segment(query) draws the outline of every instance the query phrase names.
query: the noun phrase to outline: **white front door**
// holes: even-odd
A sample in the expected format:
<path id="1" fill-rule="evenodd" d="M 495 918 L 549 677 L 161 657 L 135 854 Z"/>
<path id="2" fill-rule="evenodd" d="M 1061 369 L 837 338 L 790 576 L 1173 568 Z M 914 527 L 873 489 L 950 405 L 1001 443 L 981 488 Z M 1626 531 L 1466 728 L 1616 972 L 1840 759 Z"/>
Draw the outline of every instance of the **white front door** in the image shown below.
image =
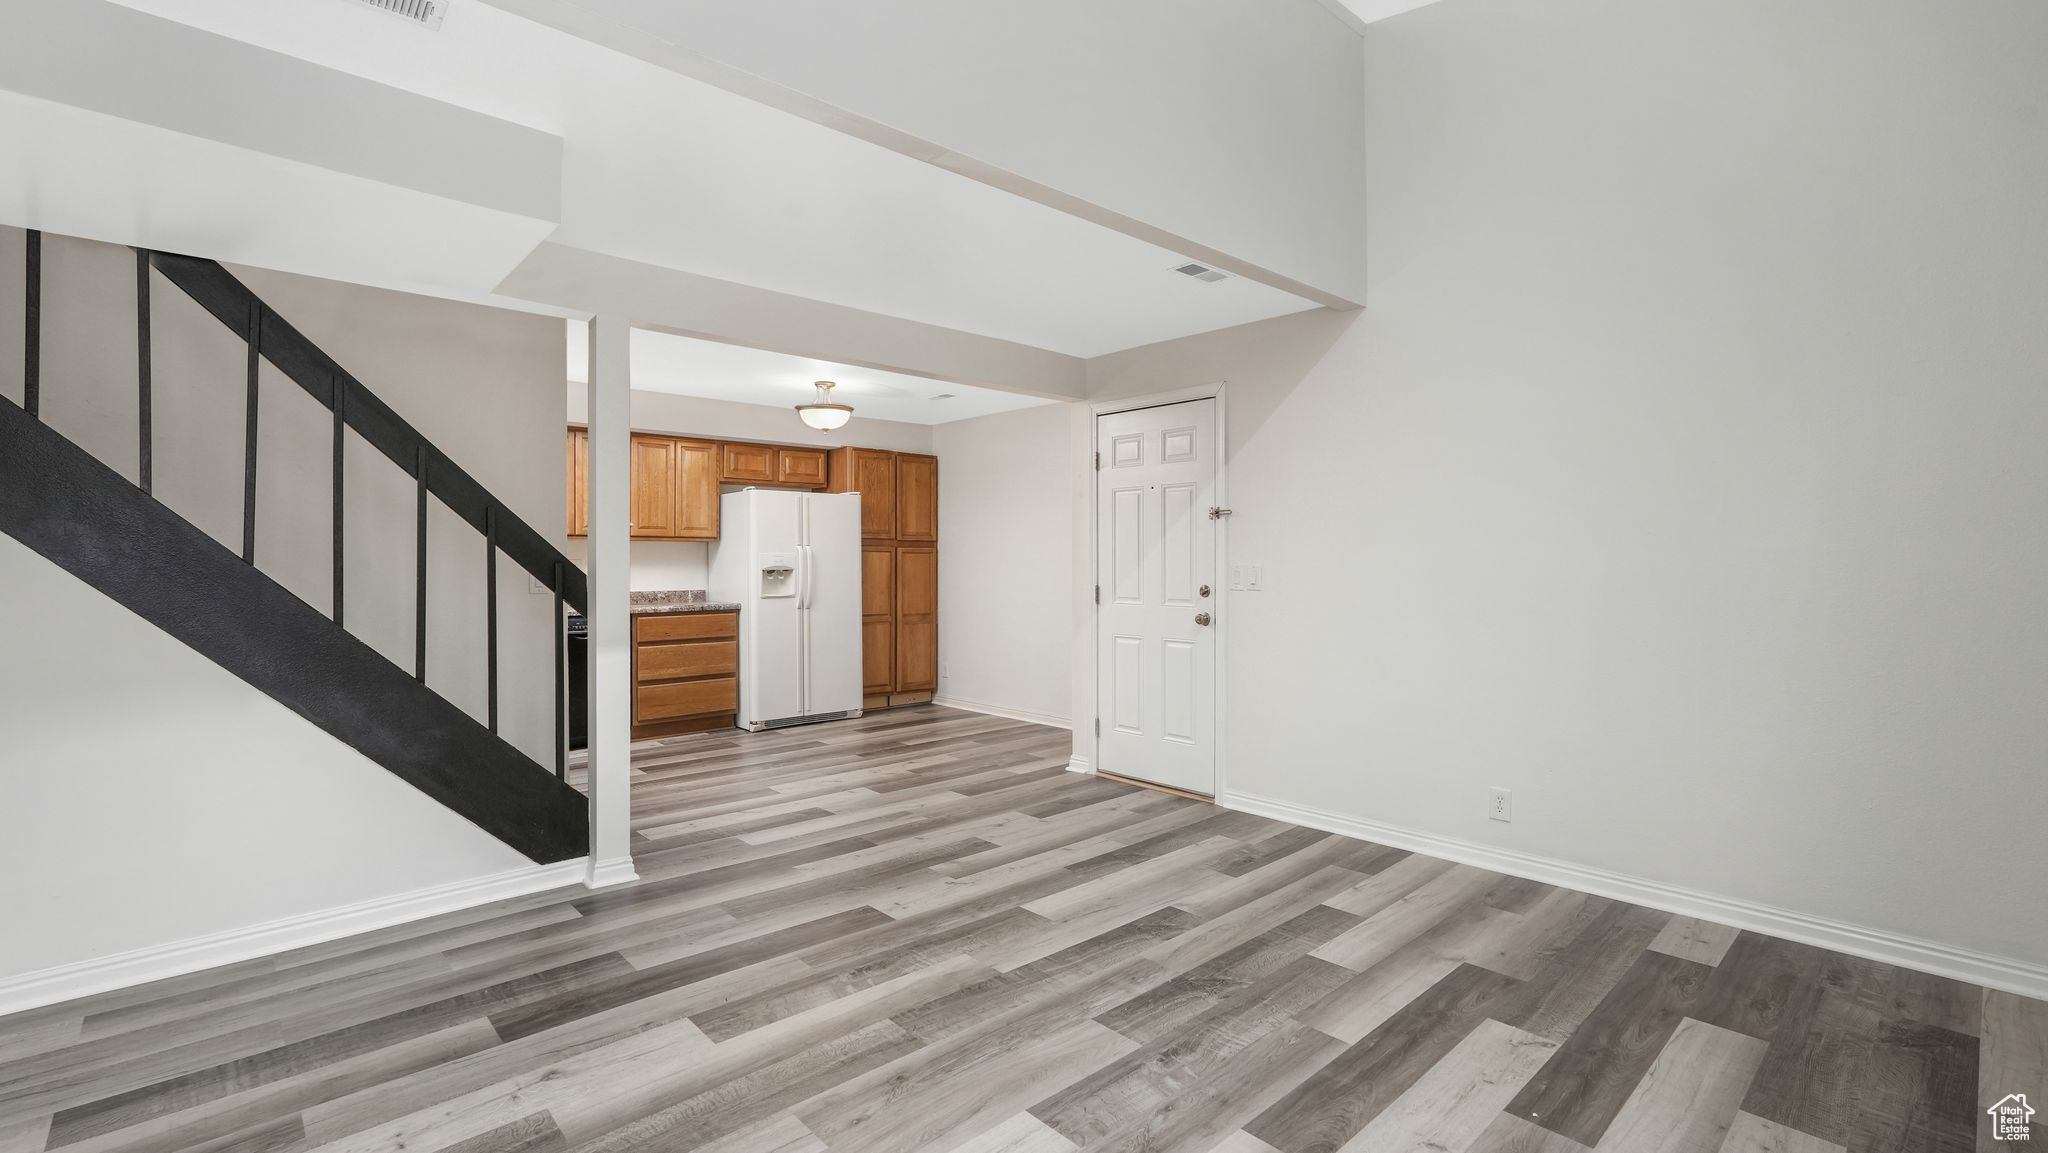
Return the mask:
<path id="1" fill-rule="evenodd" d="M 1206 795 L 1215 792 L 1214 705 L 1215 699 L 1216 523 L 1211 517 L 1217 473 L 1214 399 L 1206 399 L 1099 416 L 1095 443 L 1100 456 L 1097 488 L 1098 674 L 1098 769 Z"/>

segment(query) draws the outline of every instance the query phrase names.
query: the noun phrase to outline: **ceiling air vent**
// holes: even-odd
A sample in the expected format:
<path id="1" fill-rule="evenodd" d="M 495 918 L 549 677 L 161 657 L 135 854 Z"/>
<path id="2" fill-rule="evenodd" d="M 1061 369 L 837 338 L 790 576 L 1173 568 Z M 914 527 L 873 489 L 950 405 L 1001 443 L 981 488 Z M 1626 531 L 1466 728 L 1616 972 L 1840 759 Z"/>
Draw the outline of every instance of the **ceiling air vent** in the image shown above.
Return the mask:
<path id="1" fill-rule="evenodd" d="M 1212 283 L 1230 278 L 1230 274 L 1199 263 L 1191 262 L 1175 268 L 1176 272 L 1207 283 Z"/>
<path id="2" fill-rule="evenodd" d="M 441 28 L 448 0 L 356 0 L 358 2 L 410 20 L 433 31 Z"/>

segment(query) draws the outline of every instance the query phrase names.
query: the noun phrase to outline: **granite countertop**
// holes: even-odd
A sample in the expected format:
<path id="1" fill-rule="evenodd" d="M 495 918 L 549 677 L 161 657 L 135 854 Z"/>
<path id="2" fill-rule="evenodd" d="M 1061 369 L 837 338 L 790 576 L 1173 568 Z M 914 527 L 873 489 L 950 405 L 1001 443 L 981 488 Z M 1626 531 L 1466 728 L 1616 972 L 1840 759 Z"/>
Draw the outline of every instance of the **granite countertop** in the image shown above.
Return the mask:
<path id="1" fill-rule="evenodd" d="M 705 590 L 667 590 L 651 592 L 634 592 L 630 594 L 630 612 L 635 615 L 724 612 L 736 612 L 742 607 L 737 603 L 707 601 Z"/>

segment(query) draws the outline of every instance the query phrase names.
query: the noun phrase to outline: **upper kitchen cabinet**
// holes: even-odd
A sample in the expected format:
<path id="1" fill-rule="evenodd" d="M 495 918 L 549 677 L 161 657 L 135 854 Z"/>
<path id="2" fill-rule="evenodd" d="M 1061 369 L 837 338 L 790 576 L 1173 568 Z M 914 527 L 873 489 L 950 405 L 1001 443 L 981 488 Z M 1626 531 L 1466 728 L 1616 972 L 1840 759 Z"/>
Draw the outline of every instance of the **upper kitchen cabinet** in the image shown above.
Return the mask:
<path id="1" fill-rule="evenodd" d="M 677 501 L 676 540 L 717 540 L 720 532 L 720 492 L 719 447 L 717 443 L 675 439 L 679 480 Z"/>
<path id="2" fill-rule="evenodd" d="M 726 442 L 720 446 L 719 476 L 723 483 L 808 488 L 823 488 L 827 479 L 827 454 L 825 449 L 744 442 Z"/>
<path id="3" fill-rule="evenodd" d="M 827 481 L 827 452 L 823 449 L 777 446 L 775 450 L 776 462 L 776 483 L 792 487 L 824 488 Z"/>
<path id="4" fill-rule="evenodd" d="M 630 530 L 635 538 L 669 539 L 677 535 L 680 482 L 676 443 L 674 439 L 634 434 L 630 446 Z"/>
<path id="5" fill-rule="evenodd" d="M 584 428 L 569 428 L 567 439 L 567 536 L 583 537 L 588 535 L 588 434 Z"/>
<path id="6" fill-rule="evenodd" d="M 772 445 L 732 442 L 721 445 L 720 481 L 734 484 L 773 484 L 777 482 L 776 447 Z"/>
<path id="7" fill-rule="evenodd" d="M 636 432 L 630 440 L 629 479 L 630 534 L 634 540 L 709 541 L 719 536 L 719 444 Z M 567 442 L 568 536 L 588 536 L 588 435 L 586 429 L 570 428 Z"/>
<path id="8" fill-rule="evenodd" d="M 899 453 L 896 460 L 895 515 L 897 540 L 931 542 L 938 540 L 938 460 L 935 456 Z"/>
<path id="9" fill-rule="evenodd" d="M 858 492 L 862 498 L 862 537 L 871 540 L 890 540 L 896 537 L 896 452 L 850 447 L 833 449 L 829 470 L 829 489 L 834 492 Z"/>

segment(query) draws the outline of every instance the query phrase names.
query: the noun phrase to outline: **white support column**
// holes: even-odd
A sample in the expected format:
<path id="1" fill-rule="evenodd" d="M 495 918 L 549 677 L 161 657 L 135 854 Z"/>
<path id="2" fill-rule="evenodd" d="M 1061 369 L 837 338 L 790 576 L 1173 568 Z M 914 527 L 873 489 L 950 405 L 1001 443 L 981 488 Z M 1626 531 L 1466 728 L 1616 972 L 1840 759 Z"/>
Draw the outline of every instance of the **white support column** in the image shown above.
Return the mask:
<path id="1" fill-rule="evenodd" d="M 630 853 L 630 617 L 629 613 L 630 507 L 629 326 L 624 320 L 606 316 L 589 321 L 588 420 L 589 510 L 588 727 L 591 852 L 590 887 L 636 880 Z"/>

